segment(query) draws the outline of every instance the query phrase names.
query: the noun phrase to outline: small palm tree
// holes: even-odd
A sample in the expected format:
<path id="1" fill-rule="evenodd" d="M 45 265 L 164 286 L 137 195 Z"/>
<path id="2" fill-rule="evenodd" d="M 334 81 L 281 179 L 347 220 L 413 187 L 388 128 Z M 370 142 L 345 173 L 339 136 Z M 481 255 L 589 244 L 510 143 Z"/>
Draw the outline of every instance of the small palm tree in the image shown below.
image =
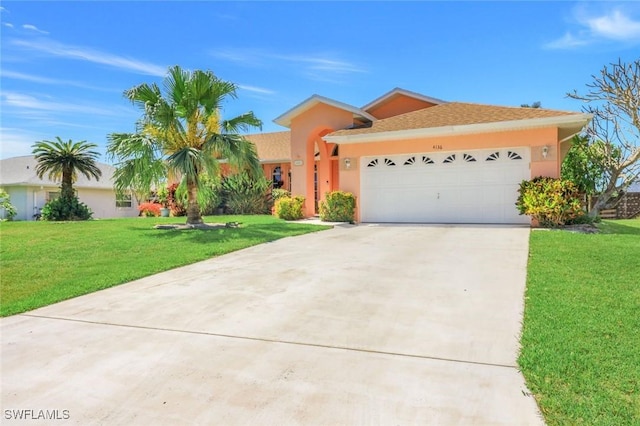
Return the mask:
<path id="1" fill-rule="evenodd" d="M 256 127 L 261 128 L 262 122 L 249 112 L 228 120 L 221 120 L 220 114 L 221 106 L 227 98 L 236 98 L 236 85 L 218 78 L 210 71 L 186 71 L 176 66 L 169 69 L 168 75 L 164 80 L 164 92 L 155 84 L 142 84 L 125 91 L 124 96 L 143 111 L 143 117 L 138 123 L 138 131 L 134 133 L 116 133 L 109 135 L 108 155 L 117 162 L 114 178 L 118 189 L 123 190 L 132 188 L 149 190 L 167 179 L 179 180 L 187 192 L 187 224 L 202 224 L 202 219 L 199 204 L 206 196 L 204 175 L 215 176 L 220 174 L 220 162 L 227 162 L 238 169 L 247 169 L 256 174 L 261 172 L 255 146 L 237 133 Z"/>
<path id="2" fill-rule="evenodd" d="M 64 143 L 60 137 L 56 137 L 57 141 L 49 141 L 45 140 L 36 142 L 33 146 L 33 153 L 38 163 L 35 171 L 40 179 L 48 172 L 49 179 L 55 180 L 61 179 L 62 183 L 60 196 L 64 199 L 70 199 L 75 197 L 73 187 L 73 183 L 77 178 L 77 172 L 81 173 L 89 179 L 94 178 L 98 181 L 101 176 L 101 171 L 95 163 L 100 154 L 93 150 L 97 145 L 86 141 L 74 142 L 71 139 Z"/>

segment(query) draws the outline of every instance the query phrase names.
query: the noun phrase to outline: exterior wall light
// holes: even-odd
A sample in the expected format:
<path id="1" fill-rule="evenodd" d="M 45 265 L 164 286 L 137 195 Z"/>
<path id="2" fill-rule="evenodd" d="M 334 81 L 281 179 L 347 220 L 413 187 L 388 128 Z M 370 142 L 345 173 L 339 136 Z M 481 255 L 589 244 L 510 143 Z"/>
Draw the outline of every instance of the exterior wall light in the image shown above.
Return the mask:
<path id="1" fill-rule="evenodd" d="M 546 159 L 548 155 L 549 151 L 549 147 L 547 146 L 543 146 L 542 149 L 542 157 Z"/>
<path id="2" fill-rule="evenodd" d="M 345 158 L 344 160 L 344 164 L 347 169 L 349 169 L 351 166 L 351 159 L 349 158 Z"/>

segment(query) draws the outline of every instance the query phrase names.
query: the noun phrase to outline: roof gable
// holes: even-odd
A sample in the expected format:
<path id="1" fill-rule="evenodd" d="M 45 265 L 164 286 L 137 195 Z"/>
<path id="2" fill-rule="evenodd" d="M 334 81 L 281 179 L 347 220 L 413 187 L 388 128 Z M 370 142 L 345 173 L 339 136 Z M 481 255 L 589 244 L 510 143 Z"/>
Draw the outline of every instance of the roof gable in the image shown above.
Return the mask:
<path id="1" fill-rule="evenodd" d="M 292 120 L 296 117 L 317 105 L 321 103 L 350 112 L 354 115 L 355 118 L 365 121 L 374 121 L 377 119 L 363 110 L 345 103 L 315 94 L 310 97 L 273 120 L 275 123 L 289 128 Z"/>
<path id="2" fill-rule="evenodd" d="M 426 96 L 421 94 L 397 87 L 377 98 L 366 105 L 362 107 L 362 110 L 369 112 L 372 110 L 393 99 L 401 96 L 410 98 L 422 101 L 428 103 L 437 105 L 441 104 L 446 103 L 446 101 L 439 99 Z"/>

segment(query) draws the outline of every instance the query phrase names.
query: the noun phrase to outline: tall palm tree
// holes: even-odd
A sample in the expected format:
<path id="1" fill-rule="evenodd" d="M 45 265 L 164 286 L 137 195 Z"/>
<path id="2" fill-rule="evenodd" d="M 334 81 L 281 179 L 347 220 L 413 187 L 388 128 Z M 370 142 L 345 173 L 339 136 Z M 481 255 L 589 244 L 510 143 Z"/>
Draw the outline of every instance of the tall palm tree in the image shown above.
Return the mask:
<path id="1" fill-rule="evenodd" d="M 38 163 L 36 170 L 38 177 L 42 178 L 47 172 L 49 179 L 56 180 L 61 178 L 62 182 L 61 187 L 61 198 L 68 199 L 75 197 L 73 187 L 73 183 L 77 178 L 78 171 L 89 179 L 94 178 L 98 181 L 101 176 L 101 171 L 95 163 L 100 154 L 93 150 L 97 145 L 86 141 L 74 142 L 70 139 L 65 143 L 60 137 L 56 137 L 57 141 L 49 141 L 45 140 L 36 142 L 33 146 L 33 152 Z"/>
<path id="2" fill-rule="evenodd" d="M 202 224 L 199 203 L 205 193 L 202 176 L 206 174 L 212 176 L 220 174 L 220 162 L 226 162 L 239 169 L 247 169 L 255 173 L 261 173 L 256 151 L 253 144 L 238 134 L 253 127 L 261 128 L 262 122 L 249 112 L 228 120 L 221 120 L 220 113 L 222 105 L 227 98 L 236 98 L 236 85 L 218 78 L 210 71 L 198 70 L 191 72 L 174 65 L 163 82 L 164 92 L 155 84 L 142 84 L 125 91 L 124 96 L 143 111 L 143 116 L 138 123 L 137 133 L 116 133 L 109 135 L 108 155 L 117 161 L 115 177 L 116 187 L 122 190 L 131 188 L 148 189 L 169 177 L 180 179 L 187 191 L 187 224 Z"/>

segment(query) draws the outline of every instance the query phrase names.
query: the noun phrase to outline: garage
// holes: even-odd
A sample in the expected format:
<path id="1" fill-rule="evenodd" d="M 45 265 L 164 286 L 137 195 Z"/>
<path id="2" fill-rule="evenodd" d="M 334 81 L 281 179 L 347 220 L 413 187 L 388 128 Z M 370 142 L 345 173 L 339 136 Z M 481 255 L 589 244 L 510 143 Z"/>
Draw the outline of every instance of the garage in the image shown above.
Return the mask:
<path id="1" fill-rule="evenodd" d="M 399 155 L 384 155 L 361 158 L 361 194 L 360 205 L 362 222 L 439 223 L 470 223 L 529 224 L 529 217 L 519 215 L 515 207 L 520 181 L 530 178 L 530 147 L 515 147 L 511 148 L 420 153 Z"/>

